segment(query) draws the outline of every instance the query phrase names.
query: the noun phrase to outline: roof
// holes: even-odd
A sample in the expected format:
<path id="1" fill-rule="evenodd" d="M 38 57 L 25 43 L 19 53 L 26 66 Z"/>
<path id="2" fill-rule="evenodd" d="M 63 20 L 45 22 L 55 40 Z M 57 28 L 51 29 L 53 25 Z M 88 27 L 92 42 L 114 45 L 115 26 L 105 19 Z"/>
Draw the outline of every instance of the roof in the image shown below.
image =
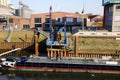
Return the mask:
<path id="1" fill-rule="evenodd" d="M 78 17 L 83 16 L 83 15 L 74 13 L 66 12 L 61 12 L 57 11 L 59 12 L 52 12 L 52 15 L 63 15 L 67 17 Z M 33 14 L 32 16 L 44 15 L 49 16 L 49 12 L 47 13 L 43 13 Z M 84 15 L 85 19 L 86 17 L 87 19 L 87 15 Z"/>

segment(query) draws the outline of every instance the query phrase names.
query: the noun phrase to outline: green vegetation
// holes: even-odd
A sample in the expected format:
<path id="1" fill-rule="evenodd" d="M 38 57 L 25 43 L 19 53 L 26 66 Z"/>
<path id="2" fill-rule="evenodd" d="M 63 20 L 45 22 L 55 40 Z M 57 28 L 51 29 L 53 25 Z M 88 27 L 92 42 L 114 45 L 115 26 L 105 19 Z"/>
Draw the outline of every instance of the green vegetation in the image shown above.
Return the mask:
<path id="1" fill-rule="evenodd" d="M 11 42 L 24 42 L 24 41 L 29 42 L 33 42 L 34 40 L 34 32 L 32 31 L 14 31 L 11 38 Z M 9 34 L 9 31 L 0 31 L 0 42 L 4 42 L 7 38 Z M 40 41 L 45 40 L 43 39 L 47 38 L 42 35 L 40 35 L 39 40 Z M 26 40 L 27 40 L 28 41 L 26 41 Z"/>
<path id="2" fill-rule="evenodd" d="M 78 43 L 79 48 L 77 49 L 82 50 L 84 49 L 89 50 L 119 50 L 120 48 L 120 41 L 111 39 L 99 39 L 95 38 L 97 39 L 93 38 L 95 39 L 91 38 L 92 39 L 88 38 L 79 38 L 78 42 L 79 44 Z"/>

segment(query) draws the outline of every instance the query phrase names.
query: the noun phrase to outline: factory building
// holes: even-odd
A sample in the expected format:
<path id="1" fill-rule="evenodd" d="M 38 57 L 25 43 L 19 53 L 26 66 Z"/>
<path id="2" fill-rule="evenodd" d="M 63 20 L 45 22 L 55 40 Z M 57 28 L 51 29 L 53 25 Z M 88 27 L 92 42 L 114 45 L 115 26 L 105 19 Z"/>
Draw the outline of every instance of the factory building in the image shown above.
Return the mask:
<path id="1" fill-rule="evenodd" d="M 33 11 L 29 9 L 29 7 L 28 6 L 21 3 L 20 4 L 21 7 L 19 7 L 21 8 L 16 10 L 12 4 L 11 5 L 10 0 L 0 0 L 0 29 L 6 28 L 4 29 L 9 29 L 9 27 L 13 27 L 13 28 L 21 30 L 19 29 L 29 29 L 30 27 L 30 21 L 31 15 Z M 19 12 L 20 9 L 21 12 Z"/>
<path id="2" fill-rule="evenodd" d="M 19 2 L 19 9 L 15 9 L 15 15 L 18 16 L 22 17 L 23 18 L 31 18 L 31 16 L 33 13 L 33 12 L 29 7 L 29 6 L 24 4 L 21 2 Z"/>

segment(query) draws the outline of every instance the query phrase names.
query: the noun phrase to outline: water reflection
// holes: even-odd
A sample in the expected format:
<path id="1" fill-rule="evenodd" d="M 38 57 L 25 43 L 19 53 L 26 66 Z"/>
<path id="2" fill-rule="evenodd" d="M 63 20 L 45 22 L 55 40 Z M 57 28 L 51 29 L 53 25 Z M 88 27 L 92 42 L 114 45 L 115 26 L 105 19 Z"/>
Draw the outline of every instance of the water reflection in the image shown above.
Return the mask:
<path id="1" fill-rule="evenodd" d="M 7 72 L 9 71 L 5 72 L 7 71 L 2 71 L 0 75 L 0 80 L 120 80 L 120 74 L 99 74 L 84 72 L 86 73 L 81 73 L 79 72 L 80 73 L 70 72 L 72 73 L 64 72 L 65 73 L 61 72 Z"/>

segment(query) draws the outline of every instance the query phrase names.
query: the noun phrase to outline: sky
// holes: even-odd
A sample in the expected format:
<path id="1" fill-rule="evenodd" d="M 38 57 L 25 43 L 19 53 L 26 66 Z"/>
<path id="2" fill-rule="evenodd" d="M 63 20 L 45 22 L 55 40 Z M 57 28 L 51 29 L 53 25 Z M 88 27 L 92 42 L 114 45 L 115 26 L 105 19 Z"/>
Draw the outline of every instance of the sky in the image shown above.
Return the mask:
<path id="1" fill-rule="evenodd" d="M 52 11 L 55 12 L 59 11 L 64 12 L 69 12 L 73 13 L 77 12 L 81 13 L 84 7 L 84 12 L 85 14 L 90 13 L 95 14 L 93 15 L 98 14 L 103 15 L 103 11 L 102 0 L 21 0 L 24 4 L 28 5 L 30 9 L 31 9 L 35 12 L 33 13 L 44 13 L 49 12 L 49 7 L 52 6 Z M 18 4 L 19 0 L 11 0 L 11 5 L 12 3 L 14 7 L 17 8 L 18 8 Z"/>

